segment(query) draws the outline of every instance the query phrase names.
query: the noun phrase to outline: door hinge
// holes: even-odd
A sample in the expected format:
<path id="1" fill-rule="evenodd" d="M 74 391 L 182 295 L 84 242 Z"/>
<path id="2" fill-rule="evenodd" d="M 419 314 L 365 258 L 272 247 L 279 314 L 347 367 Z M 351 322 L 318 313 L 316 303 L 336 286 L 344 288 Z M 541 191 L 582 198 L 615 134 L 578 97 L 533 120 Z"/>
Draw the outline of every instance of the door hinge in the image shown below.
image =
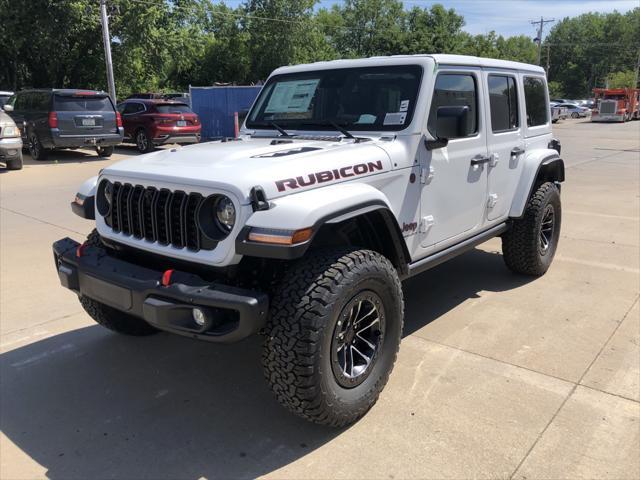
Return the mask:
<path id="1" fill-rule="evenodd" d="M 421 218 L 419 229 L 420 233 L 425 233 L 435 224 L 434 217 L 430 215 Z"/>
<path id="2" fill-rule="evenodd" d="M 420 174 L 420 179 L 422 184 L 426 184 L 430 183 L 434 176 L 434 168 L 433 166 L 429 166 L 427 170 L 427 167 L 421 167 Z"/>
<path id="3" fill-rule="evenodd" d="M 492 194 L 490 194 L 487 202 L 487 206 L 489 209 L 493 208 L 496 204 L 498 199 L 498 195 L 494 193 Z"/>

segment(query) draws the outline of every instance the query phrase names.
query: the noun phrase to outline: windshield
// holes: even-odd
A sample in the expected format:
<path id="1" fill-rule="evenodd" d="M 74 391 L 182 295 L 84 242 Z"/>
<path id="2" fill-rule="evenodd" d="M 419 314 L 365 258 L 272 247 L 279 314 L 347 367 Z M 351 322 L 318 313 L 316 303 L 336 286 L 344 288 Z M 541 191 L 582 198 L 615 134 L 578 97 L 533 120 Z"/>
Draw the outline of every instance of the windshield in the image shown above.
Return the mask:
<path id="1" fill-rule="evenodd" d="M 331 122 L 351 130 L 367 131 L 390 130 L 403 130 L 411 121 L 415 107 L 422 71 L 422 67 L 415 65 L 396 66 L 340 69 L 286 74 L 272 77 L 262 90 L 247 119 L 246 127 L 274 129 L 272 122 L 285 129 L 304 130 L 335 130 Z"/>
<path id="2" fill-rule="evenodd" d="M 156 104 L 156 108 L 159 113 L 192 113 L 190 108 L 185 104 L 177 104 L 171 103 L 173 104 Z"/>

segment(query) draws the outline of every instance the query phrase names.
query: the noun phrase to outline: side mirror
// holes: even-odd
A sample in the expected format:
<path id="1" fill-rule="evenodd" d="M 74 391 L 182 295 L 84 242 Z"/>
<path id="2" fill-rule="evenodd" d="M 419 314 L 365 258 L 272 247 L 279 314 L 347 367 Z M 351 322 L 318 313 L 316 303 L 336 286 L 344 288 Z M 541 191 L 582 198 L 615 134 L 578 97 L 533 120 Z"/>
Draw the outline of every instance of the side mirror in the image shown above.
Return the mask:
<path id="1" fill-rule="evenodd" d="M 9 104 L 5 104 L 3 107 L 3 110 L 6 112 L 11 112 L 15 109 L 14 108 L 13 106 Z"/>
<path id="2" fill-rule="evenodd" d="M 431 133 L 437 138 L 434 140 L 425 140 L 426 149 L 430 150 L 442 148 L 448 144 L 448 140 L 467 136 L 471 132 L 468 132 L 468 121 L 470 110 L 468 106 L 441 106 L 436 110 L 435 131 Z"/>

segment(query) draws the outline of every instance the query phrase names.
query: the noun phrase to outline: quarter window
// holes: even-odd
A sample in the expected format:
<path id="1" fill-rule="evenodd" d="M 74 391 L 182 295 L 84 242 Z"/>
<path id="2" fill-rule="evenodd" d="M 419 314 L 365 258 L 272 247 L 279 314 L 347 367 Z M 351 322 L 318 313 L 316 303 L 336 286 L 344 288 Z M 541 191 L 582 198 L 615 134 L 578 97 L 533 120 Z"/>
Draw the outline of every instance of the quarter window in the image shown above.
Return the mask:
<path id="1" fill-rule="evenodd" d="M 518 114 L 517 95 L 515 83 L 515 79 L 509 76 L 493 75 L 489 75 L 488 81 L 490 100 L 490 107 L 492 131 L 495 133 L 517 129 L 519 125 Z"/>
<path id="2" fill-rule="evenodd" d="M 548 123 L 548 105 L 546 95 L 546 89 L 544 79 L 537 77 L 530 77 L 524 76 L 524 89 L 527 123 L 528 128 Z"/>
<path id="3" fill-rule="evenodd" d="M 453 106 L 469 106 L 469 114 L 465 131 L 470 133 L 466 136 L 473 136 L 478 132 L 477 109 L 477 87 L 475 79 L 472 74 L 455 73 L 441 73 L 437 77 L 429 115 L 428 128 L 432 135 L 436 135 L 436 121 L 437 111 L 439 107 Z"/>

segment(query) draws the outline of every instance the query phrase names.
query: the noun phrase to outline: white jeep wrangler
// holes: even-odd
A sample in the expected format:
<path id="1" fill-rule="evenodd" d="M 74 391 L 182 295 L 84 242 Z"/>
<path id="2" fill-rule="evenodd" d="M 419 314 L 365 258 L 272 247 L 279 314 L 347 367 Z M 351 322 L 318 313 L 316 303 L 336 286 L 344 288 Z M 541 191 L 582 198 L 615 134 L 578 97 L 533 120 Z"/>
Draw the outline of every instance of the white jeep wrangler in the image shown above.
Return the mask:
<path id="1" fill-rule="evenodd" d="M 62 285 L 76 292 L 84 308 L 97 323 L 123 334 L 144 335 L 162 330 L 212 342 L 234 342 L 257 332 L 265 335 L 263 362 L 266 378 L 279 401 L 295 413 L 314 422 L 338 426 L 358 420 L 376 401 L 392 370 L 403 332 L 403 279 L 424 271 L 495 236 L 501 236 L 506 265 L 518 274 L 541 275 L 548 269 L 557 247 L 561 219 L 560 184 L 565 178 L 559 143 L 552 139 L 548 96 L 544 71 L 541 67 L 505 61 L 452 55 L 415 55 L 343 60 L 279 68 L 269 78 L 248 115 L 239 137 L 153 153 L 112 164 L 82 186 L 71 206 L 76 214 L 96 221 L 96 229 L 82 245 L 67 238 L 53 244 L 56 265 Z"/>

